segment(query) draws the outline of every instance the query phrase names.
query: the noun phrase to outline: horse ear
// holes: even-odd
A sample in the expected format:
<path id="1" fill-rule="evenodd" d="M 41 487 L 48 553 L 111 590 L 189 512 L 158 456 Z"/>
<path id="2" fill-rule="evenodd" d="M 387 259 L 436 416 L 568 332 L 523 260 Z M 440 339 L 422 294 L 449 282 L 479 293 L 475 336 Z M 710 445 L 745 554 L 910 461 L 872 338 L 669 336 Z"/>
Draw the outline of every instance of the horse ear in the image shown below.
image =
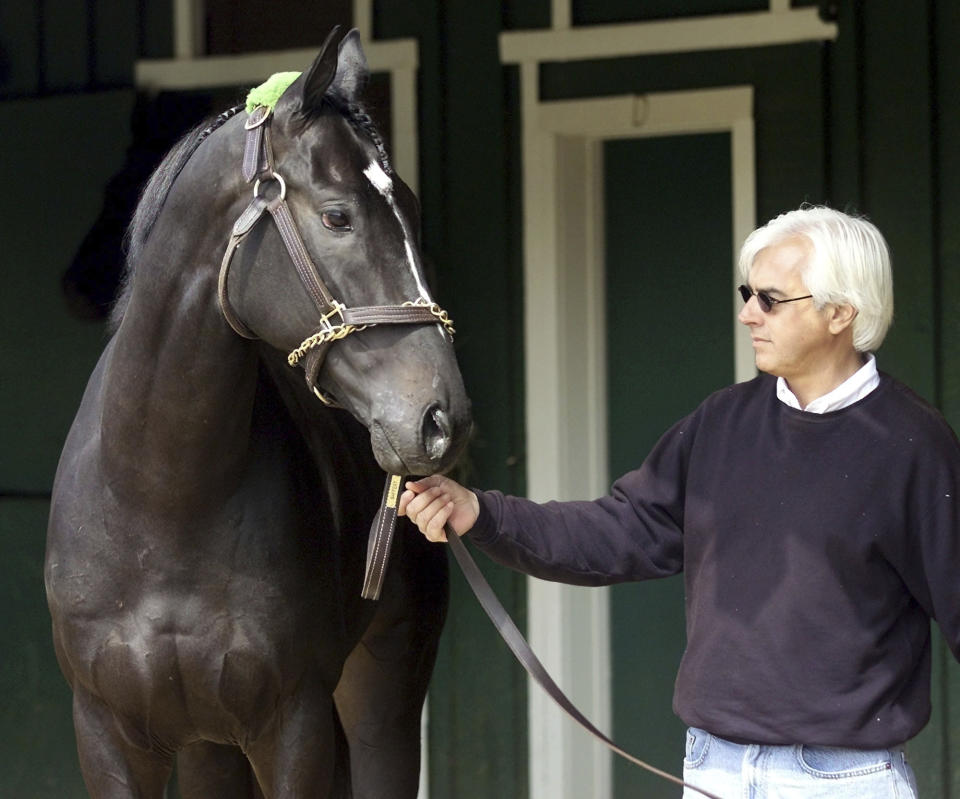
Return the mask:
<path id="1" fill-rule="evenodd" d="M 352 29 L 341 41 L 338 50 L 338 57 L 336 71 L 332 84 L 330 88 L 350 103 L 354 103 L 358 101 L 367 83 L 370 74 L 367 62 L 361 46 L 359 33 L 357 29 Z"/>
<path id="2" fill-rule="evenodd" d="M 334 26 L 324 42 L 319 53 L 304 77 L 301 86 L 300 108 L 302 112 L 320 108 L 322 99 L 336 76 L 337 68 L 338 49 L 333 43 L 339 31 L 339 26 Z"/>
<path id="3" fill-rule="evenodd" d="M 351 103 L 357 102 L 369 78 L 369 70 L 366 59 L 361 47 L 359 33 L 355 28 L 344 36 L 337 47 L 333 44 L 340 29 L 336 25 L 328 35 L 319 53 L 300 83 L 300 112 L 309 116 L 311 111 L 316 111 L 322 107 L 322 99 L 328 91 Z"/>

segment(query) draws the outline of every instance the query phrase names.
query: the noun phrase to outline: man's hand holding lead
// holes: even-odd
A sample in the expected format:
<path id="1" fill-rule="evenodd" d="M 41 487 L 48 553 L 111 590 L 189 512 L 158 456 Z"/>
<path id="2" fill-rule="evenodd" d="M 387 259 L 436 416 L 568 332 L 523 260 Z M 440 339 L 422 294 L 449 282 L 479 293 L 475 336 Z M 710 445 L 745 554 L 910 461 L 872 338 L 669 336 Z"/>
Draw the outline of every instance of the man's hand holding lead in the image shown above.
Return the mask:
<path id="1" fill-rule="evenodd" d="M 399 501 L 398 515 L 408 517 L 429 540 L 436 542 L 446 541 L 445 526 L 448 522 L 459 536 L 472 529 L 479 515 L 479 502 L 475 494 L 451 479 L 438 475 L 434 475 L 417 481 L 407 482 Z"/>

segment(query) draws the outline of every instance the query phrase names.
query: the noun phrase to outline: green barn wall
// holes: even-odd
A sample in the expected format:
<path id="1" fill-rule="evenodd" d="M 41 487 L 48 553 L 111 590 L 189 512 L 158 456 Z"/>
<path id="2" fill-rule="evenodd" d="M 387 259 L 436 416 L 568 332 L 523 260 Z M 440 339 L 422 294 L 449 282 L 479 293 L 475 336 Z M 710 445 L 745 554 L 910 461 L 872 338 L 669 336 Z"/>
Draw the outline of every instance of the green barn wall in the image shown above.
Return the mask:
<path id="1" fill-rule="evenodd" d="M 59 279 L 100 208 L 103 185 L 122 162 L 133 94 L 129 89 L 98 93 L 60 95 L 37 100 L 19 100 L 0 103 L 0 129 L 4 132 L 5 154 L 0 163 L 0 182 L 6 187 L 0 215 L 0 266 L 4 286 L 0 294 L 2 337 L 0 376 L 0 579 L 9 620 L 2 642 L 6 655 L 0 662 L 0 763 L 0 796 L 48 798 L 83 795 L 73 746 L 70 695 L 54 661 L 41 572 L 49 493 L 60 450 L 89 373 L 105 340 L 103 324 L 78 320 L 66 312 Z"/>

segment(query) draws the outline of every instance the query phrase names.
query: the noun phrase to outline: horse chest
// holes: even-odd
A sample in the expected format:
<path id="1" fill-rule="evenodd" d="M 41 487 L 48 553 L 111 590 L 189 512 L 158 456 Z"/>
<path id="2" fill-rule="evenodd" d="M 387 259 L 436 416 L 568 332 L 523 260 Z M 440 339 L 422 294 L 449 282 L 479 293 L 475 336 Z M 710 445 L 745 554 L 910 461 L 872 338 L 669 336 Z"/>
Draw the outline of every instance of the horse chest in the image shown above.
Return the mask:
<path id="1" fill-rule="evenodd" d="M 131 607 L 118 607 L 115 613 L 74 627 L 73 656 L 79 657 L 77 678 L 112 709 L 117 718 L 125 721 L 128 737 L 176 743 L 199 734 L 224 741 L 237 741 L 262 729 L 286 693 L 301 680 L 315 678 L 316 666 L 307 647 L 297 646 L 295 631 L 279 616 L 271 628 L 259 614 L 245 616 L 242 610 L 227 611 L 222 605 L 189 597 L 145 596 Z"/>
<path id="2" fill-rule="evenodd" d="M 130 719 L 128 738 L 175 740 L 202 732 L 204 736 L 231 741 L 261 728 L 292 686 L 307 680 L 333 685 L 348 647 L 338 611 L 330 605 L 329 580 L 320 578 L 317 557 L 305 550 L 320 548 L 315 544 L 290 545 L 293 529 L 278 529 L 277 525 L 291 521 L 278 513 L 269 523 L 257 513 L 237 506 L 216 523 L 189 533 L 206 544 L 187 557 L 175 548 L 127 539 L 121 552 L 105 558 L 110 535 L 84 530 L 69 551 L 56 559 L 49 576 L 58 639 L 76 680 L 106 702 L 120 719 Z M 222 547 L 218 539 L 232 537 L 233 547 Z M 167 529 L 172 539 L 186 531 Z"/>

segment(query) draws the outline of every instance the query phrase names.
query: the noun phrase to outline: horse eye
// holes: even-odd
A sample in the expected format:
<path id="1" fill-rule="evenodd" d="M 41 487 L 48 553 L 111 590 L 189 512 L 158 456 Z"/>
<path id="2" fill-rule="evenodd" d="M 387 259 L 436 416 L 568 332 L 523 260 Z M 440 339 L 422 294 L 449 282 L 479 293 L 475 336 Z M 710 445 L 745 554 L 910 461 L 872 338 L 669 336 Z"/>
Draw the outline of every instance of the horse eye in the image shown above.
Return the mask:
<path id="1" fill-rule="evenodd" d="M 321 212 L 321 220 L 325 227 L 334 231 L 344 231 L 352 229 L 348 215 L 341 210 L 332 209 Z"/>

